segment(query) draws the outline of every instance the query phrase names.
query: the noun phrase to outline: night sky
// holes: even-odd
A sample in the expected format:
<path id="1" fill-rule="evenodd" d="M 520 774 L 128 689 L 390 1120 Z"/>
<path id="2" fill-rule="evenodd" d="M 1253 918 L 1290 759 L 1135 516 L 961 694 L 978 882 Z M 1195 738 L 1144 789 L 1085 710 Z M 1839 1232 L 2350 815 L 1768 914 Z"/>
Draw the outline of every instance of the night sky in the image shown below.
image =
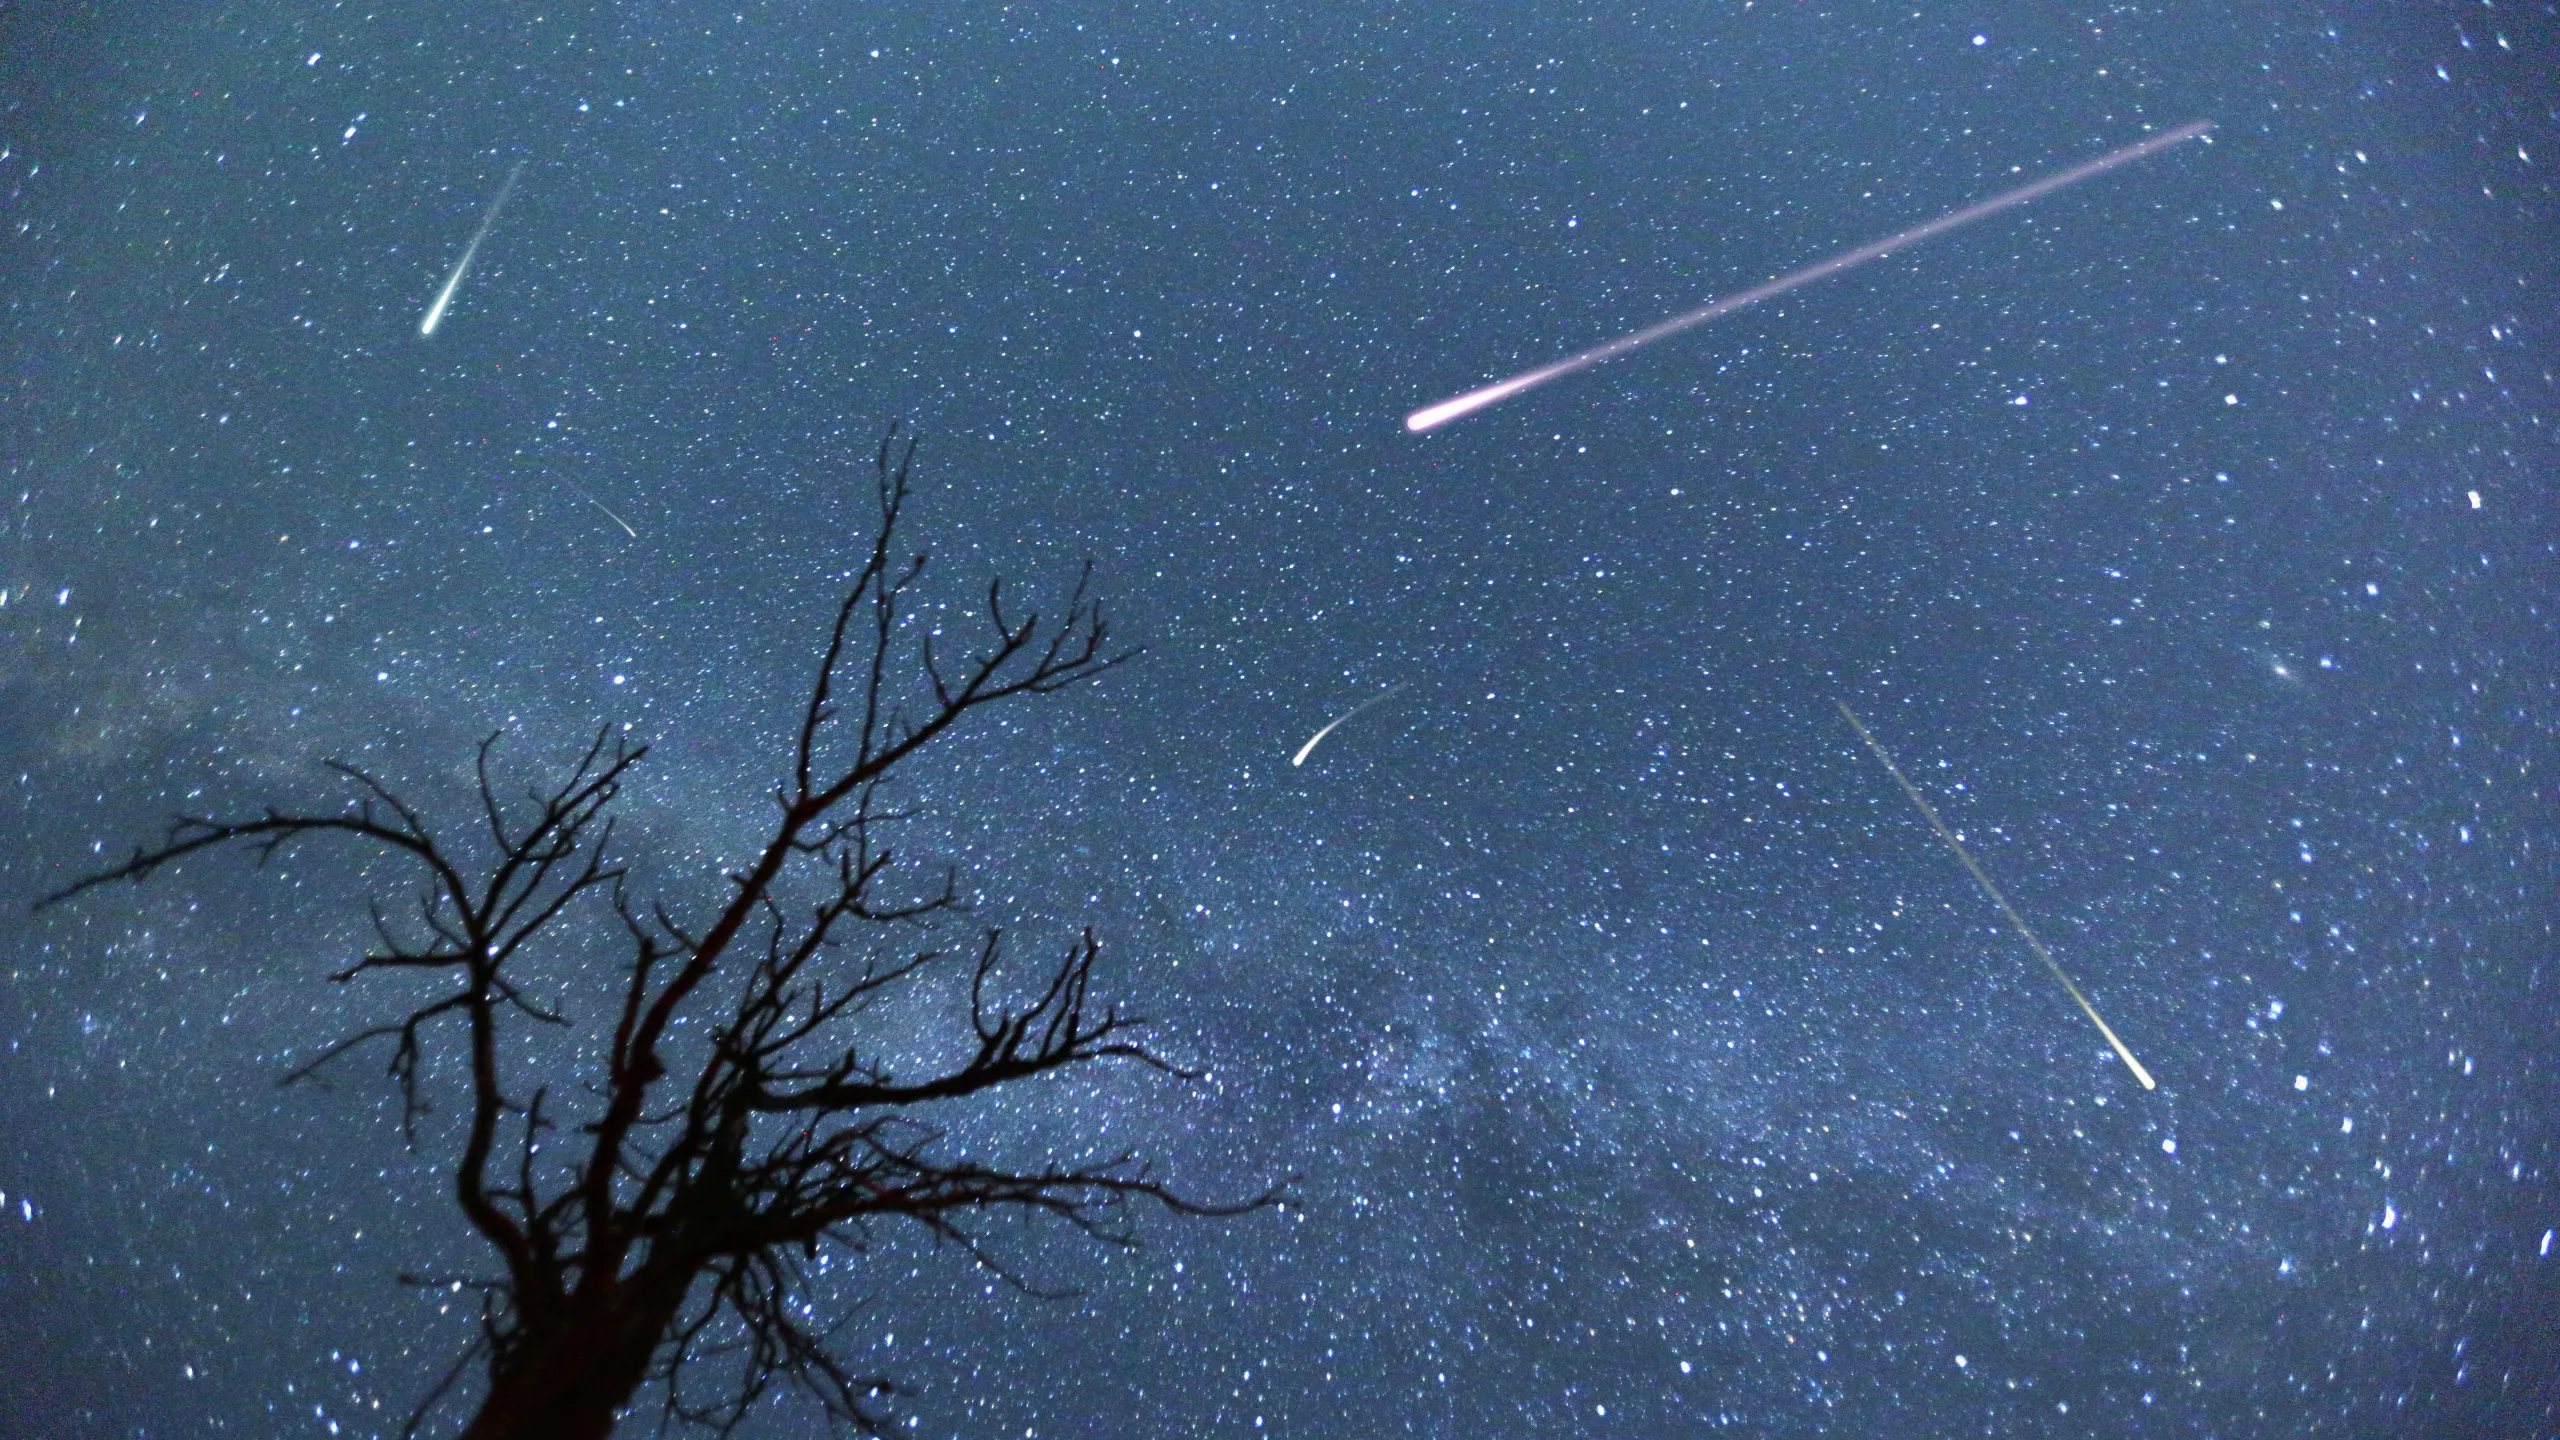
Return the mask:
<path id="1" fill-rule="evenodd" d="M 1303 5 L 189 5 L 39 0 L 0 11 L 0 782 L 0 1433 L 33 1437 L 389 1434 L 470 1333 L 465 1308 L 394 1278 L 488 1265 L 370 1060 L 316 1089 L 275 1083 L 323 1042 L 399 1009 L 397 986 L 330 987 L 390 869 L 322 849 L 260 875 L 232 854 L 30 917 L 28 903 L 187 809 L 336 805 L 321 759 L 361 762 L 460 825 L 481 735 L 520 787 L 612 721 L 653 746 L 625 830 L 651 894 L 699 908 L 756 838 L 889 422 L 921 436 L 915 528 L 953 605 L 997 573 L 1053 597 L 1087 557 L 1137 663 L 961 736 L 915 775 L 914 853 L 959 864 L 984 916 L 1038 951 L 1098 926 L 1102 976 L 1208 1084 L 1096 1075 L 980 1114 L 988 1146 L 1134 1145 L 1188 1192 L 1226 1199 L 1295 1174 L 1296 1208 L 1234 1221 L 1148 1220 L 1134 1256 L 1032 1226 L 997 1243 L 1066 1302 L 1020 1297 L 914 1235 L 838 1264 L 845 1353 L 906 1383 L 896 1423 L 915 1436 L 2550 1435 L 2560 1432 L 2560 992 L 2553 731 L 2560 693 L 2560 24 L 2550 3 Z M 1406 412 L 2198 118 L 2215 134 L 1418 437 Z M 1839 718 L 1863 716 L 2161 1083 L 2144 1093 Z M 524 168 L 433 336 L 419 322 L 515 166 Z M 611 972 L 562 966 L 557 994 L 593 1021 Z M 1317 726 L 1399 682 L 1404 688 L 1288 764 Z M 809 1410 L 780 1408 L 751 1434 L 821 1434 Z"/>

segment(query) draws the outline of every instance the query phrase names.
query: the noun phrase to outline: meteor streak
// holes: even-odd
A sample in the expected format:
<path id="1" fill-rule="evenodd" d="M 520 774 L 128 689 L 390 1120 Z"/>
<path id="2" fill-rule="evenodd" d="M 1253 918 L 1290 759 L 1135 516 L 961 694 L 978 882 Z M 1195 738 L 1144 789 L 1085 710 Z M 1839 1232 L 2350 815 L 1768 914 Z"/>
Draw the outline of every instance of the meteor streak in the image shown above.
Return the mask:
<path id="1" fill-rule="evenodd" d="M 2157 1088 L 2154 1080 L 2059 965 L 2051 953 L 1944 822 L 1925 797 L 1903 775 L 1883 747 L 1844 702 L 1834 700 L 1841 713 L 1972 876 L 2101 1033 L 2117 1055 L 2146 1091 Z"/>
<path id="2" fill-rule="evenodd" d="M 422 337 L 431 337 L 439 327 L 460 285 L 466 276 L 480 247 L 514 188 L 526 162 L 520 159 L 515 164 L 422 320 L 418 329 Z"/>
<path id="3" fill-rule="evenodd" d="M 638 539 L 637 531 L 626 520 L 597 497 L 583 487 L 563 477 L 563 481 L 591 504 L 603 512 L 625 531 L 633 539 Z"/>
<path id="4" fill-rule="evenodd" d="M 1364 701 L 1318 730 L 1294 755 L 1291 762 L 1293 767 L 1301 766 L 1321 741 L 1336 728 L 1396 694 L 1408 685 L 1410 681 L 1399 681 L 1384 691 Z"/>
<path id="5" fill-rule="evenodd" d="M 1428 431 L 1554 380 L 1600 364 L 1670 336 L 2118 168 L 2189 139 L 2208 136 L 2212 123 L 2200 119 L 1893 235 L 1710 303 L 1652 326 L 1411 413 L 1404 422 L 1409 432 Z"/>

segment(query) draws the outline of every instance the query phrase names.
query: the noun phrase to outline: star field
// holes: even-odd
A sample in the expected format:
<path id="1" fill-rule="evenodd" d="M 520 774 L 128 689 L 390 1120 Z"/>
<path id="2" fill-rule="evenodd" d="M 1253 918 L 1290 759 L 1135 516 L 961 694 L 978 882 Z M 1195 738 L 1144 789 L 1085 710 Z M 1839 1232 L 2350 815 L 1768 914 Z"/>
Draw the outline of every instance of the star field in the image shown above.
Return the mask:
<path id="1" fill-rule="evenodd" d="M 996 1243 L 1061 1301 L 1022 1296 L 920 1234 L 826 1260 L 848 1358 L 897 1376 L 902 1433 L 932 1437 L 1834 1434 L 2541 1435 L 2560 1431 L 2553 763 L 2560 419 L 2560 21 L 2550 3 L 2064 8 L 1753 4 L 1467 7 L 596 5 L 389 9 L 260 0 L 241 8 L 23 6 L 0 18 L 0 784 L 0 1434 L 391 1435 L 471 1334 L 471 1298 L 394 1280 L 485 1266 L 372 1061 L 288 1090 L 276 1078 L 400 998 L 322 980 L 365 939 L 361 856 L 215 857 L 30 918 L 29 903 L 188 811 L 335 804 L 322 758 L 365 764 L 459 827 L 482 735 L 520 789 L 611 723 L 654 748 L 627 798 L 625 843 L 652 894 L 699 906 L 765 826 L 790 724 L 865 519 L 870 452 L 893 418 L 921 437 L 913 540 L 935 554 L 925 624 L 962 624 L 991 573 L 1053 602 L 1085 560 L 1135 663 L 955 739 L 914 776 L 912 852 L 956 865 L 979 913 L 1036 951 L 1098 927 L 1106 986 L 1205 1082 L 1093 1073 L 991 1109 L 989 1144 L 1138 1150 L 1187 1192 L 1230 1198 L 1295 1175 L 1290 1209 L 1223 1222 L 1149 1217 L 1129 1255 L 1031 1224 Z M 1416 437 L 1404 414 L 2200 117 L 2194 142 Z M 1838 717 L 1856 708 L 2158 1079 L 2143 1093 Z M 516 165 L 524 167 L 431 338 L 419 320 Z M 568 953 L 544 975 L 590 1024 L 611 999 Z M 1403 688 L 1288 763 L 1317 727 L 1395 684 Z M 820 1434 L 788 1405 L 741 1433 Z"/>

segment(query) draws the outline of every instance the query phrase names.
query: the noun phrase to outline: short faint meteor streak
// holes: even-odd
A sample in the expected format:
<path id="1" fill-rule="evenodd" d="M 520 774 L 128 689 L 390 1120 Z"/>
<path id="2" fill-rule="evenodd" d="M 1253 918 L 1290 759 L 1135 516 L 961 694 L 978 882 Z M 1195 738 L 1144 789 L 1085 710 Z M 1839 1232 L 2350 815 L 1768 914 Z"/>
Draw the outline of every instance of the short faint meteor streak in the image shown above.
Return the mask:
<path id="1" fill-rule="evenodd" d="M 1293 756 L 1291 763 L 1294 767 L 1301 766 L 1321 741 L 1336 728 L 1391 697 L 1407 686 L 1410 681 L 1401 681 L 1358 705 L 1318 730 Z"/>
<path id="2" fill-rule="evenodd" d="M 526 162 L 520 159 L 514 166 L 422 320 L 418 329 L 422 337 L 431 337 L 439 327 L 460 285 L 466 276 L 480 247 L 514 188 Z"/>
<path id="3" fill-rule="evenodd" d="M 1841 254 L 1568 357 L 1413 412 L 1404 421 L 1409 432 L 1428 431 L 1559 378 L 1590 368 L 1665 338 L 2078 183 L 2188 140 L 2209 135 L 2211 123 L 2200 119 L 1872 243 Z"/>
<path id="4" fill-rule="evenodd" d="M 2050 952 L 1921 793 L 1904 776 L 1887 752 L 1845 703 L 1835 700 L 1840 712 L 1957 857 L 2100 1032 L 2145 1090 L 2157 1089 L 2154 1080 L 2059 965 Z"/>

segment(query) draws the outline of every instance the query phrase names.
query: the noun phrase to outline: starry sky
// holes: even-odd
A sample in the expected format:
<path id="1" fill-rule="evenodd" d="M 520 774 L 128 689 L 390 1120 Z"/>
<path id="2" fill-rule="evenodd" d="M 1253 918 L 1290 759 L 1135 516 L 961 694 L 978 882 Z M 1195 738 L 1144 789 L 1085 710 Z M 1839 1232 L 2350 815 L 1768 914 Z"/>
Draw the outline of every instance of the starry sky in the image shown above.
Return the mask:
<path id="1" fill-rule="evenodd" d="M 230 856 L 30 918 L 27 903 L 186 808 L 334 805 L 321 758 L 373 766 L 436 814 L 461 815 L 479 736 L 528 784 L 608 721 L 655 746 L 627 807 L 634 864 L 682 907 L 753 841 L 889 421 L 922 436 L 916 525 L 955 604 L 996 572 L 1053 595 L 1085 558 L 1141 661 L 964 736 L 915 776 L 915 851 L 959 864 L 983 914 L 1042 944 L 1092 922 L 1163 1048 L 1214 1072 L 1197 1088 L 1102 1076 L 980 1115 L 989 1144 L 1129 1143 L 1211 1197 L 1298 1175 L 1288 1214 L 1148 1225 L 1128 1257 L 1032 1227 L 998 1241 L 1065 1302 L 1022 1298 L 911 1236 L 837 1269 L 848 1356 L 905 1382 L 896 1421 L 915 1436 L 1671 1434 L 2547 1435 L 2560 1429 L 2560 1073 L 2553 802 L 2560 395 L 2560 21 L 2549 3 L 1336 5 L 338 4 L 29 3 L 0 14 L 0 782 L 0 1434 L 385 1435 L 468 1335 L 463 1310 L 393 1278 L 483 1263 L 372 1066 L 287 1091 L 276 1077 L 397 997 L 321 981 L 361 940 L 364 864 L 315 853 L 261 878 Z M 1406 412 L 2198 118 L 2215 134 L 1430 433 L 1406 434 Z M 2142 1092 L 1839 718 L 1859 711 L 2161 1083 Z M 435 334 L 419 321 L 514 168 L 523 168 Z M 1395 684 L 1404 688 L 1288 764 L 1317 726 Z M 753 1433 L 821 1433 L 787 1408 Z"/>

